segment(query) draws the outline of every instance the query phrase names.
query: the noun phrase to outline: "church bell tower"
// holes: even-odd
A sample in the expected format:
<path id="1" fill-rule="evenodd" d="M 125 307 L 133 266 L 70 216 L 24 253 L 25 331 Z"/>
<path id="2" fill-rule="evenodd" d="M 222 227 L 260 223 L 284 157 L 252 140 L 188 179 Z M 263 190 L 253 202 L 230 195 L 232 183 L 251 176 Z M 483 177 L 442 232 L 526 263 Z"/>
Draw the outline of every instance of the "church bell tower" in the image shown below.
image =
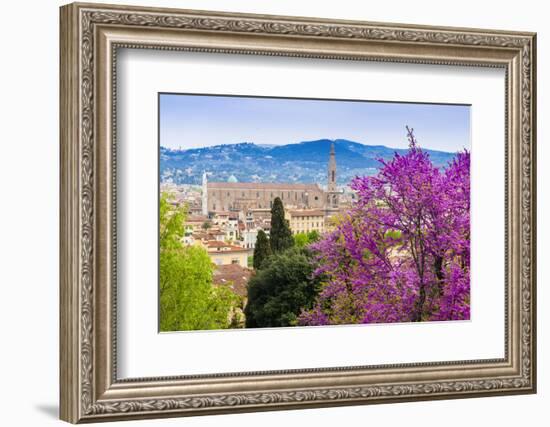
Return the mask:
<path id="1" fill-rule="evenodd" d="M 327 192 L 337 192 L 336 179 L 336 170 L 335 147 L 333 141 L 330 148 L 330 155 L 328 165 L 328 181 Z"/>
<path id="2" fill-rule="evenodd" d="M 339 204 L 339 195 L 336 182 L 336 167 L 335 150 L 335 146 L 334 142 L 331 143 L 330 152 L 328 166 L 327 197 L 327 207 L 332 208 L 337 208 Z"/>

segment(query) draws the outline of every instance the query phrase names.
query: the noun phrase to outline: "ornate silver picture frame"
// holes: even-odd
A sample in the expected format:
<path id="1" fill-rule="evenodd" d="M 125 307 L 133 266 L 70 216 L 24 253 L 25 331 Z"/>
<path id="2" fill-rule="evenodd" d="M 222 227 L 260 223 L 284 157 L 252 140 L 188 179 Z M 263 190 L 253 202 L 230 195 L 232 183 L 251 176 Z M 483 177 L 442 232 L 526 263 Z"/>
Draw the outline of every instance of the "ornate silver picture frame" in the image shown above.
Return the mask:
<path id="1" fill-rule="evenodd" d="M 536 34 L 530 33 L 301 18 L 76 3 L 61 7 L 60 118 L 61 157 L 60 252 L 60 418 L 71 423 L 303 408 L 530 393 L 536 392 L 536 55 Z M 505 71 L 505 141 L 499 148 L 505 150 L 505 212 L 501 212 L 505 219 L 504 326 L 504 358 L 420 363 L 351 366 L 200 375 L 121 379 L 117 374 L 117 266 L 116 199 L 117 53 L 121 48 L 290 57 L 454 66 L 495 67 Z"/>

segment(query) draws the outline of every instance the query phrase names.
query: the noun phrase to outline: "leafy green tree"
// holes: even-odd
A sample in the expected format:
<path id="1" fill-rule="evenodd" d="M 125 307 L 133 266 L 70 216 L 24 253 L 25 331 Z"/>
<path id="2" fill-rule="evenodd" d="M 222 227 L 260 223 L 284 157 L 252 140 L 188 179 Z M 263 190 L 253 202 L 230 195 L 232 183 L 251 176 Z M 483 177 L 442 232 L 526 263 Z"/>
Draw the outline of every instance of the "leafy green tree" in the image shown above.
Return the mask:
<path id="1" fill-rule="evenodd" d="M 308 249 L 293 247 L 283 252 L 277 253 L 266 259 L 261 268 L 250 280 L 248 286 L 248 302 L 245 308 L 246 324 L 247 328 L 291 326 L 295 325 L 298 317 L 302 310 L 310 310 L 320 289 L 321 278 L 313 278 L 314 267 Z"/>
<path id="2" fill-rule="evenodd" d="M 162 193 L 161 195 L 159 207 L 159 240 L 160 250 L 174 249 L 182 247 L 181 240 L 184 234 L 184 225 L 186 218 L 186 206 L 180 207 L 173 206 L 170 202 L 168 193 Z"/>
<path id="3" fill-rule="evenodd" d="M 320 239 L 320 235 L 318 231 L 316 230 L 312 230 L 312 231 L 305 233 L 304 232 L 295 234 L 293 237 L 294 241 L 294 245 L 301 248 L 307 246 L 312 243 L 316 242 Z"/>
<path id="4" fill-rule="evenodd" d="M 204 249 L 197 246 L 192 246 L 183 248 L 161 251 L 160 258 L 160 331 L 223 329 L 230 326 L 230 313 L 235 302 L 235 296 L 227 287 L 213 287 L 212 282 L 212 276 L 213 270 L 211 261 Z"/>
<path id="5" fill-rule="evenodd" d="M 231 314 L 237 298 L 228 287 L 216 287 L 212 285 L 213 265 L 207 253 L 203 248 L 196 246 L 183 246 L 181 240 L 184 232 L 185 208 L 172 206 L 167 195 L 163 194 L 160 201 L 160 257 L 159 264 L 160 272 L 159 276 L 160 296 L 160 331 L 219 329 L 228 328 L 231 323 Z"/>
<path id="6" fill-rule="evenodd" d="M 259 270 L 264 260 L 272 254 L 270 244 L 268 238 L 266 234 L 263 230 L 259 230 L 258 233 L 253 256 L 253 266 L 255 270 Z"/>
<path id="7" fill-rule="evenodd" d="M 285 213 L 283 204 L 280 198 L 275 197 L 271 211 L 271 222 L 270 239 L 269 239 L 272 252 L 275 253 L 283 251 L 288 248 L 292 247 L 294 243 L 288 222 L 285 218 Z"/>
<path id="8" fill-rule="evenodd" d="M 308 245 L 309 241 L 307 233 L 305 233 L 301 232 L 294 235 L 293 234 L 294 244 L 297 247 L 302 248 Z"/>
<path id="9" fill-rule="evenodd" d="M 320 240 L 321 235 L 320 234 L 317 230 L 313 230 L 307 233 L 308 241 L 309 244 L 314 243 Z"/>

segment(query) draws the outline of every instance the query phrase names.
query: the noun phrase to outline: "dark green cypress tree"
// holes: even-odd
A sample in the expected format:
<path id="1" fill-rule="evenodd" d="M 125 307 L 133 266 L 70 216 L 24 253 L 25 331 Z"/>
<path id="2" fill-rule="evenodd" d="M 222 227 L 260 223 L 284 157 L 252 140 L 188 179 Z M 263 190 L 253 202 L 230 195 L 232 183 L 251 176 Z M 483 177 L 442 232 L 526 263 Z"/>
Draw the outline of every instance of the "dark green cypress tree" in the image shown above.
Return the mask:
<path id="1" fill-rule="evenodd" d="M 270 239 L 269 239 L 272 252 L 275 253 L 283 251 L 288 248 L 292 247 L 294 243 L 289 225 L 284 216 L 285 213 L 283 204 L 280 198 L 276 197 L 273 202 L 273 205 L 271 211 L 271 222 Z"/>
<path id="2" fill-rule="evenodd" d="M 262 262 L 269 256 L 272 254 L 270 244 L 268 238 L 266 234 L 262 229 L 258 233 L 253 255 L 253 266 L 256 271 L 261 267 Z"/>

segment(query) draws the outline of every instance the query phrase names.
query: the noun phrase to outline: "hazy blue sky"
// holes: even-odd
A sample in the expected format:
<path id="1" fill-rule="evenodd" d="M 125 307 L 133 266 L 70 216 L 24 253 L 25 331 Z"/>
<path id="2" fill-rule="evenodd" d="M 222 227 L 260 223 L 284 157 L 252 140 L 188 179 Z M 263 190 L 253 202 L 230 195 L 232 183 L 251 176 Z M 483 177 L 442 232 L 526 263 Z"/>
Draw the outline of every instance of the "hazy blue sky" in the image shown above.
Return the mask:
<path id="1" fill-rule="evenodd" d="M 405 124 L 413 127 L 420 147 L 452 152 L 466 148 L 470 149 L 470 106 L 419 104 L 288 99 L 284 98 L 261 98 L 167 94 L 160 94 L 160 142 L 162 146 L 183 149 L 243 142 L 280 145 L 324 138 L 333 139 L 346 139 L 369 145 L 384 145 L 395 148 L 407 148 Z"/>

